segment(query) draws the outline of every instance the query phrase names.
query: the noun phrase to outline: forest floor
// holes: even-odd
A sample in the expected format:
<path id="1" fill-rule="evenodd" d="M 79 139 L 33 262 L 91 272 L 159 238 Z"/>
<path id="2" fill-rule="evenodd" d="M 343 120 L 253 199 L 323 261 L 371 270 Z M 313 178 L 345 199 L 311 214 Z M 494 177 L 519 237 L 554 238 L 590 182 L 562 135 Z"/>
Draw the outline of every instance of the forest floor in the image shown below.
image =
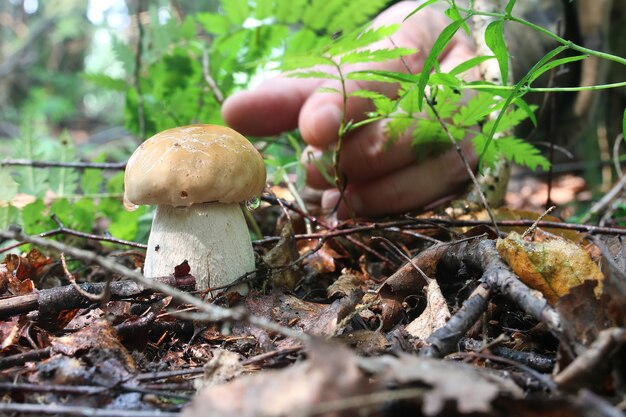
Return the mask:
<path id="1" fill-rule="evenodd" d="M 513 181 L 504 209 L 496 210 L 497 227 L 479 213 L 454 218 L 442 211 L 368 221 L 344 221 L 303 213 L 288 198 L 266 197 L 253 214 L 265 237 L 252 242 L 258 255 L 256 272 L 246 278 L 252 290 L 245 296 L 222 289 L 195 291 L 195 280 L 183 263 L 171 276 L 147 280 L 139 273 L 144 259 L 142 249 L 111 244 L 96 235 L 86 239 L 66 229 L 58 231 L 62 239 L 25 235 L 19 230 L 0 231 L 0 237 L 31 244 L 24 255 L 6 254 L 0 268 L 0 416 L 76 415 L 113 416 L 477 416 L 621 416 L 626 408 L 626 253 L 622 241 L 626 230 L 611 222 L 599 227 L 563 222 L 549 215 L 538 220 L 549 192 L 540 181 Z M 567 211 L 575 200 L 589 200 L 583 179 L 571 175 L 556 178 L 550 193 L 552 200 Z M 65 257 L 72 260 L 70 272 Z"/>

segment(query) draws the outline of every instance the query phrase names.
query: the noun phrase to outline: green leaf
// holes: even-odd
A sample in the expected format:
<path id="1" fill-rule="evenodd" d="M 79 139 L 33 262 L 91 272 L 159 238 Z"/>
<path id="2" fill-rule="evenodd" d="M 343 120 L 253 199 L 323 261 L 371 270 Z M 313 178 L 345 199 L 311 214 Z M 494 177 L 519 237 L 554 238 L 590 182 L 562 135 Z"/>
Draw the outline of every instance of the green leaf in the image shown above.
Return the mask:
<path id="1" fill-rule="evenodd" d="M 5 203 L 11 202 L 13 198 L 18 192 L 18 185 L 15 181 L 11 175 L 11 171 L 8 167 L 0 166 L 0 207 L 5 206 Z"/>
<path id="2" fill-rule="evenodd" d="M 220 5 L 225 15 L 232 24 L 237 25 L 242 25 L 245 20 L 250 16 L 250 6 L 248 0 L 229 0 L 220 2 Z"/>
<path id="3" fill-rule="evenodd" d="M 505 132 L 513 129 L 519 125 L 522 121 L 528 118 L 528 114 L 526 109 L 520 107 L 513 109 L 509 109 L 503 117 L 502 117 L 495 130 L 496 133 L 501 132 Z M 495 120 L 489 120 L 483 125 L 482 130 L 483 134 L 487 134 L 493 130 L 495 122 Z M 534 106 L 529 106 L 531 113 L 538 107 L 533 105 Z"/>
<path id="4" fill-rule="evenodd" d="M 529 85 L 533 82 L 539 77 L 546 72 L 556 67 L 585 59 L 589 56 L 587 55 L 580 55 L 576 56 L 558 59 L 546 63 L 546 64 L 534 71 L 528 81 Z"/>
<path id="5" fill-rule="evenodd" d="M 128 87 L 127 82 L 123 79 L 115 78 L 105 74 L 101 73 L 82 73 L 81 77 L 99 87 L 105 89 L 115 91 L 126 91 Z"/>
<path id="6" fill-rule="evenodd" d="M 440 0 L 427 0 L 422 3 L 415 9 L 407 15 L 404 19 L 404 21 L 405 21 L 426 7 L 439 1 Z"/>
<path id="7" fill-rule="evenodd" d="M 263 20 L 273 15 L 274 12 L 275 2 L 274 0 L 255 0 L 256 5 L 255 10 L 255 19 Z"/>
<path id="8" fill-rule="evenodd" d="M 419 75 L 415 75 L 396 72 L 379 70 L 364 70 L 360 71 L 354 71 L 346 74 L 346 79 L 368 81 L 389 82 L 396 83 L 394 82 L 417 83 L 419 80 Z"/>
<path id="9" fill-rule="evenodd" d="M 449 8 L 445 11 L 446 16 L 452 20 L 453 21 L 461 20 L 464 22 L 461 26 L 464 32 L 469 36 L 471 35 L 471 32 L 466 22 L 466 19 L 463 19 L 459 10 L 454 1 L 452 1 Z"/>
<path id="10" fill-rule="evenodd" d="M 467 105 L 460 108 L 458 113 L 453 116 L 454 125 L 467 127 L 476 125 L 480 122 L 493 111 L 496 104 L 492 95 L 483 92 L 479 92 L 468 101 Z"/>
<path id="11" fill-rule="evenodd" d="M 439 35 L 425 61 L 420 77 L 418 87 L 419 95 L 418 100 L 421 110 L 426 87 L 432 70 L 436 61 L 437 61 L 439 56 L 459 29 L 465 22 L 464 20 L 457 20 L 448 25 Z"/>
<path id="12" fill-rule="evenodd" d="M 376 42 L 389 37 L 395 33 L 399 27 L 398 23 L 390 25 L 384 25 L 376 28 L 358 29 L 343 35 L 334 41 L 328 49 L 328 55 L 333 56 L 338 56 L 357 49 L 364 48 Z"/>
<path id="13" fill-rule="evenodd" d="M 623 116 L 622 125 L 622 134 L 625 141 L 626 141 L 626 108 L 625 108 Z"/>
<path id="14" fill-rule="evenodd" d="M 0 205 L 0 230 L 6 230 L 10 225 L 15 224 L 20 224 L 20 213 L 17 208 L 10 205 Z M 7 244 L 7 240 L 6 242 L 0 243 L 0 249 Z"/>
<path id="15" fill-rule="evenodd" d="M 340 57 L 340 65 L 360 63 L 379 62 L 391 60 L 414 53 L 415 49 L 403 48 L 396 48 L 392 49 L 361 50 L 349 52 Z"/>
<path id="16" fill-rule="evenodd" d="M 115 56 L 122 64 L 126 74 L 132 74 L 134 69 L 135 61 L 135 53 L 130 46 L 115 36 L 112 37 L 111 46 L 112 50 Z"/>
<path id="17" fill-rule="evenodd" d="M 478 56 L 467 60 L 458 65 L 449 72 L 449 74 L 454 75 L 458 75 L 465 72 L 470 69 L 478 65 L 479 65 L 487 60 L 495 58 L 495 56 L 484 55 L 486 56 Z"/>
<path id="18" fill-rule="evenodd" d="M 549 161 L 544 157 L 543 157 L 538 149 L 528 142 L 522 139 L 513 137 L 503 137 L 497 139 L 497 145 L 501 153 L 508 159 L 516 163 L 530 168 L 534 170 L 539 166 L 545 170 L 549 169 L 550 165 Z"/>
<path id="19" fill-rule="evenodd" d="M 338 80 L 342 79 L 338 76 L 328 72 L 322 71 L 307 70 L 305 71 L 295 71 L 287 73 L 288 76 L 292 78 L 313 78 Z"/>
<path id="20" fill-rule="evenodd" d="M 342 0 L 342 5 L 337 12 L 334 13 L 331 18 L 326 24 L 326 29 L 332 33 L 340 31 L 348 32 L 364 24 L 370 23 L 373 16 L 383 9 L 387 4 L 388 0 L 370 0 L 364 1 Z"/>
<path id="21" fill-rule="evenodd" d="M 512 13 L 512 9 L 513 9 L 516 3 L 516 0 L 509 0 L 505 8 L 505 13 L 506 15 L 510 15 Z"/>
<path id="22" fill-rule="evenodd" d="M 503 20 L 497 20 L 490 23 L 485 30 L 485 42 L 494 54 L 496 57 L 500 69 L 501 77 L 501 85 L 507 85 L 508 81 L 509 64 L 508 61 L 509 58 L 503 31 Z"/>
<path id="23" fill-rule="evenodd" d="M 229 32 L 231 27 L 231 23 L 227 17 L 223 15 L 212 13 L 207 12 L 205 13 L 198 13 L 194 16 L 196 20 L 207 33 L 217 35 L 223 35 Z"/>
<path id="24" fill-rule="evenodd" d="M 535 71 L 560 53 L 568 49 L 568 46 L 563 45 L 553 49 L 544 55 L 515 86 L 515 88 L 506 98 L 501 108 L 501 111 L 494 125 L 485 142 L 485 148 L 480 154 L 479 159 L 483 160 L 483 155 L 487 150 L 493 138 L 495 131 L 500 120 L 504 117 L 504 113 L 510 104 L 520 98 L 524 94 L 521 91 Z M 537 122 L 533 119 L 534 123 Z"/>
<path id="25" fill-rule="evenodd" d="M 275 0 L 276 4 L 275 13 L 276 19 L 280 22 L 288 24 L 292 24 L 297 22 L 301 19 L 302 14 L 306 9 L 307 0 Z"/>
<path id="26" fill-rule="evenodd" d="M 51 168 L 50 170 L 49 179 L 50 189 L 59 197 L 67 196 L 75 193 L 78 186 L 78 174 L 75 169 L 69 168 L 62 167 L 58 168 Z M 67 132 L 63 132 L 59 137 L 57 156 L 57 160 L 60 162 L 71 162 L 75 160 L 75 148 L 72 139 Z"/>

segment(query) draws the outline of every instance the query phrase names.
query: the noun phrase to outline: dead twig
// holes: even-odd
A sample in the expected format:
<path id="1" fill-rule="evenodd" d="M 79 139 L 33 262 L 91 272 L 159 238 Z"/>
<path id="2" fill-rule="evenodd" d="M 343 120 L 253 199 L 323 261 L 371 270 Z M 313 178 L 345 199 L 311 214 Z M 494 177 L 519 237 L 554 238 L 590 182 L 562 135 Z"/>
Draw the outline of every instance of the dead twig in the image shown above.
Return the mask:
<path id="1" fill-rule="evenodd" d="M 0 162 L 0 166 L 27 166 L 35 168 L 64 168 L 87 169 L 114 170 L 124 170 L 127 162 L 109 163 L 81 162 L 68 162 L 48 161 L 44 161 L 20 159 L 5 159 Z"/>
<path id="2" fill-rule="evenodd" d="M 626 343 L 626 330 L 622 328 L 609 328 L 601 331 L 595 340 L 586 351 L 577 357 L 564 369 L 554 377 L 554 381 L 559 387 L 570 390 L 575 390 L 589 385 L 590 379 L 597 380 L 609 372 L 612 365 L 612 359 Z"/>
<path id="3" fill-rule="evenodd" d="M 83 290 L 77 283 L 72 273 L 68 269 L 64 254 L 65 253 L 61 253 L 60 255 L 62 267 L 65 274 L 69 281 L 71 286 L 83 297 L 91 301 L 96 302 L 104 302 L 108 301 L 110 293 L 110 279 L 106 281 L 103 291 L 97 294 L 93 294 Z"/>
<path id="4" fill-rule="evenodd" d="M 70 285 L 43 290 L 33 293 L 0 299 L 0 319 L 37 310 L 41 316 L 51 316 L 63 310 L 74 308 L 84 308 L 90 306 L 95 301 L 85 295 L 102 294 L 107 284 L 105 283 L 86 283 L 74 286 Z M 152 291 L 130 280 L 109 283 L 110 300 L 120 300 L 147 294 Z M 192 291 L 195 287 L 195 278 L 188 275 L 182 277 L 174 278 L 173 276 L 153 278 L 157 282 L 167 286 Z"/>

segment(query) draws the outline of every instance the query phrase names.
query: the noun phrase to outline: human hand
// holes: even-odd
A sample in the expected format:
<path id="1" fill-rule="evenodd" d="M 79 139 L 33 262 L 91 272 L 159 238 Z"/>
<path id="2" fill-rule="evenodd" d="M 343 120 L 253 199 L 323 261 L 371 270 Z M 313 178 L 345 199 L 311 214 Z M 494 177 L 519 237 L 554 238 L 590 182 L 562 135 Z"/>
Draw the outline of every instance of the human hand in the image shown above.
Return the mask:
<path id="1" fill-rule="evenodd" d="M 417 162 L 417 156 L 411 146 L 410 132 L 403 135 L 390 146 L 386 146 L 385 121 L 376 121 L 352 131 L 346 136 L 342 145 L 340 169 L 348 180 L 344 195 L 352 209 L 358 216 L 373 216 L 397 213 L 430 205 L 455 194 L 470 179 L 463 164 L 455 150 L 450 150 L 434 158 Z M 303 138 L 308 146 L 303 155 L 319 155 L 322 149 L 332 148 L 336 143 L 342 116 L 343 103 L 341 95 L 316 91 L 321 87 L 341 88 L 337 80 L 299 79 L 280 76 L 264 82 L 255 90 L 236 93 L 225 101 L 222 110 L 224 120 L 233 128 L 244 134 L 260 136 L 273 135 L 299 127 Z M 406 0 L 391 7 L 379 15 L 373 22 L 374 26 L 403 23 L 391 39 L 381 42 L 379 47 L 400 47 L 415 48 L 417 52 L 402 59 L 351 66 L 348 71 L 371 69 L 416 73 L 421 71 L 425 59 L 438 35 L 449 22 L 443 13 L 428 7 L 403 22 L 404 18 L 420 3 Z M 442 71 L 447 71 L 476 55 L 470 39 L 462 33 L 458 33 L 439 57 Z M 307 182 L 311 187 L 325 190 L 322 199 L 322 208 L 333 209 L 339 200 L 339 191 L 326 181 L 314 163 L 306 160 Z M 390 83 L 378 83 L 346 80 L 347 93 L 360 89 L 372 90 L 394 97 L 397 93 L 397 85 Z M 364 120 L 366 112 L 373 110 L 371 101 L 356 97 L 349 97 L 345 120 Z M 469 143 L 462 143 L 463 150 L 474 165 L 477 161 Z M 350 215 L 342 202 L 338 208 L 338 218 L 344 218 Z M 467 80 L 478 79 L 476 70 L 465 75 Z"/>

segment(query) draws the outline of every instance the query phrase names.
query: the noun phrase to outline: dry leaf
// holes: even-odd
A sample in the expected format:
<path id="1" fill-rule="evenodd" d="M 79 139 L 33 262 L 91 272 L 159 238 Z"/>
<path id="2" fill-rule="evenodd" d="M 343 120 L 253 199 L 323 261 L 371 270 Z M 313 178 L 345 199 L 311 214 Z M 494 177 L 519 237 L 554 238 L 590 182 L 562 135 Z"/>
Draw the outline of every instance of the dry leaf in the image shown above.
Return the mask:
<path id="1" fill-rule="evenodd" d="M 405 330 L 411 335 L 420 339 L 424 340 L 432 334 L 436 330 L 444 326 L 451 315 L 447 305 L 446 301 L 436 280 L 431 279 L 426 289 L 427 304 L 422 314 L 406 326 Z"/>
<path id="2" fill-rule="evenodd" d="M 522 390 L 511 381 L 463 363 L 455 362 L 448 362 L 435 359 L 425 358 L 400 353 L 397 358 L 389 356 L 378 359 L 387 365 L 387 371 L 384 377 L 392 385 L 426 385 L 430 388 L 424 393 L 422 408 L 425 415 L 431 416 L 438 415 L 443 411 L 442 415 L 454 415 L 446 407 L 447 402 L 454 401 L 459 413 L 464 414 L 487 412 L 491 411 L 491 403 L 500 396 L 519 398 L 523 396 Z"/>
<path id="3" fill-rule="evenodd" d="M 357 289 L 361 289 L 365 282 L 364 274 L 360 272 L 344 269 L 341 276 L 332 284 L 327 289 L 327 296 L 331 299 L 344 297 Z"/>
<path id="4" fill-rule="evenodd" d="M 526 285 L 541 292 L 552 305 L 562 296 L 568 293 L 570 289 L 581 284 L 588 279 L 602 282 L 603 276 L 598 266 L 582 248 L 571 242 L 555 236 L 542 242 L 526 242 L 517 232 L 512 232 L 504 239 L 498 239 L 496 246 L 500 255 L 504 260 Z"/>
<path id="5" fill-rule="evenodd" d="M 202 378 L 194 379 L 194 389 L 199 390 L 224 383 L 235 378 L 244 372 L 244 368 L 241 364 L 240 357 L 238 353 L 228 351 L 220 348 L 216 348 L 211 351 L 213 355 L 212 359 L 207 362 L 204 367 L 205 371 Z"/>
<path id="6" fill-rule="evenodd" d="M 322 342 L 316 342 L 310 347 L 308 360 L 279 371 L 266 371 L 252 375 L 240 377 L 231 382 L 203 390 L 183 412 L 184 417 L 212 416 L 217 417 L 289 416 L 295 411 L 305 411 L 317 405 L 330 401 L 342 399 L 371 392 L 375 386 L 357 364 L 357 358 L 349 349 L 340 345 Z M 350 409 L 334 413 L 327 413 L 321 415 L 338 417 L 354 415 L 354 410 Z"/>
<path id="7" fill-rule="evenodd" d="M 300 278 L 300 272 L 298 267 L 292 264 L 298 257 L 298 253 L 296 247 L 296 243 L 294 235 L 293 227 L 291 223 L 287 223 L 282 229 L 279 242 L 263 257 L 268 266 L 272 268 L 270 280 L 273 289 L 285 290 L 289 291 L 294 289 Z"/>

